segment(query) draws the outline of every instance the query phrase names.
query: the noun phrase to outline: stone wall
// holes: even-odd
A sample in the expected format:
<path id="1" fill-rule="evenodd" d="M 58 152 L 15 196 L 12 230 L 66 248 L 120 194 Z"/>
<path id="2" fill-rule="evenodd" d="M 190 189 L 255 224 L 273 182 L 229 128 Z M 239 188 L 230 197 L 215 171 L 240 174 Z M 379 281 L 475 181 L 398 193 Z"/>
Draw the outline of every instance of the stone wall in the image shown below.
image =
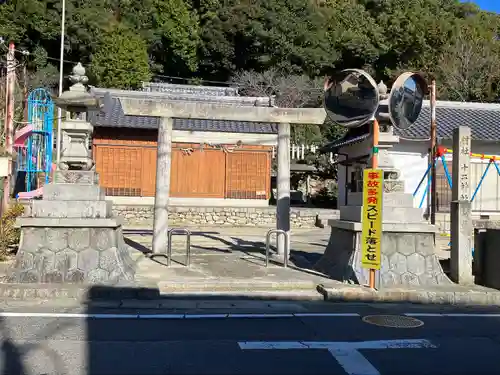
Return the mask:
<path id="1" fill-rule="evenodd" d="M 271 228 L 276 225 L 276 207 L 254 208 L 204 207 L 171 207 L 169 215 L 169 224 L 183 226 L 206 226 L 215 225 L 267 227 Z M 125 219 L 125 225 L 134 226 L 152 226 L 153 220 L 153 206 L 122 206 L 116 205 L 112 207 L 114 214 Z M 292 228 L 311 228 L 316 226 L 317 218 L 319 214 L 326 211 L 335 213 L 335 210 L 327 210 L 307 208 L 291 208 L 291 224 Z"/>
<path id="2" fill-rule="evenodd" d="M 450 233 L 451 224 L 450 213 L 438 213 L 436 216 L 436 225 L 438 229 L 439 233 Z M 473 212 L 472 216 L 473 222 L 473 226 L 476 228 L 484 228 L 484 223 L 491 222 L 500 222 L 500 214 L 490 215 L 488 219 L 481 219 L 481 216 L 477 213 Z"/>

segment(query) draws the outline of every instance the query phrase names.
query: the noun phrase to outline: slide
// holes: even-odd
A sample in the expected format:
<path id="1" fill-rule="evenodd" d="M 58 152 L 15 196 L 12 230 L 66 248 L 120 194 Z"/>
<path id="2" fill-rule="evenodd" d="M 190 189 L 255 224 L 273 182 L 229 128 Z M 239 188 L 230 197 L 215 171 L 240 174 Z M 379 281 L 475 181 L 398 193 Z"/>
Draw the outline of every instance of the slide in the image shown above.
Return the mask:
<path id="1" fill-rule="evenodd" d="M 41 197 L 43 194 L 43 187 L 39 187 L 41 188 L 27 192 L 20 192 L 18 193 L 16 198 L 19 199 L 31 199 Z M 52 171 L 55 171 L 56 169 L 56 165 L 54 162 L 52 165 Z"/>
<path id="2" fill-rule="evenodd" d="M 35 198 L 40 197 L 43 195 L 43 187 L 38 188 L 38 189 L 27 192 L 21 192 L 17 194 L 17 199 L 31 199 Z"/>
<path id="3" fill-rule="evenodd" d="M 15 133 L 13 146 L 18 148 L 20 147 L 24 147 L 26 139 L 31 135 L 33 127 L 31 125 L 27 125 L 22 128 Z"/>

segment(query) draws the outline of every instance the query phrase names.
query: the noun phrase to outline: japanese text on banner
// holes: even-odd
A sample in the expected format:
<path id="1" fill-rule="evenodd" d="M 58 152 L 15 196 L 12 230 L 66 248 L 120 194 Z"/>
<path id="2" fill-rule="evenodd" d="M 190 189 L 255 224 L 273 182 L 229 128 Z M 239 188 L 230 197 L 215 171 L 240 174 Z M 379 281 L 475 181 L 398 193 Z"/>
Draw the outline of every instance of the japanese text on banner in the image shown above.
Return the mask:
<path id="1" fill-rule="evenodd" d="M 382 227 L 382 216 L 383 170 L 365 169 L 363 181 L 363 200 L 362 233 L 362 267 L 365 268 L 380 270 L 381 264 L 381 249 Z"/>

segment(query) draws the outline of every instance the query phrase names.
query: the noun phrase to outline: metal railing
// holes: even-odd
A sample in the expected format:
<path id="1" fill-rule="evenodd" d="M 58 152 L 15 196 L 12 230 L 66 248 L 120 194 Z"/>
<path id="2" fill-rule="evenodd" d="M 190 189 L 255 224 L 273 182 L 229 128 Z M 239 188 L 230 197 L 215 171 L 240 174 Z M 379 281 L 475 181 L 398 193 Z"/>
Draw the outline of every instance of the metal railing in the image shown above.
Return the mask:
<path id="1" fill-rule="evenodd" d="M 283 264 L 284 268 L 288 268 L 289 246 L 289 233 L 283 230 L 277 229 L 272 229 L 267 232 L 266 237 L 266 259 L 265 266 L 268 267 L 269 265 L 270 250 L 271 240 L 271 236 L 276 233 L 276 242 L 278 242 L 278 237 L 279 235 L 283 235 L 285 240 L 284 247 L 284 262 Z"/>
<path id="2" fill-rule="evenodd" d="M 191 243 L 190 239 L 191 233 L 188 229 L 182 228 L 173 228 L 168 231 L 167 257 L 167 266 L 171 267 L 172 255 L 172 236 L 175 234 L 182 234 L 186 235 L 186 267 L 190 267 L 191 257 Z"/>

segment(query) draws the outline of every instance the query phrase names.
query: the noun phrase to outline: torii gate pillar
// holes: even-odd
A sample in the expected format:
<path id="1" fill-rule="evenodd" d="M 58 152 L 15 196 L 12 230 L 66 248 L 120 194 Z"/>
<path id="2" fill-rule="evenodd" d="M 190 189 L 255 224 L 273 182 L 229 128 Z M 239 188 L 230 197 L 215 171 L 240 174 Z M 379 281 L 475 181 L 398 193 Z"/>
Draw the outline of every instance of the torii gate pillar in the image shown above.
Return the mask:
<path id="1" fill-rule="evenodd" d="M 290 232 L 290 158 L 289 154 L 290 138 L 290 124 L 323 124 L 326 114 L 323 108 L 285 108 L 263 107 L 245 107 L 225 106 L 220 104 L 197 102 L 184 102 L 168 100 L 135 99 L 129 98 L 119 98 L 125 115 L 161 117 L 158 139 L 157 168 L 153 241 L 153 253 L 167 254 L 168 208 L 170 180 L 172 129 L 172 118 L 191 118 L 215 120 L 261 122 L 278 123 L 278 141 L 277 214 L 277 228 L 286 232 Z M 280 255 L 284 253 L 284 243 L 279 239 L 277 248 Z"/>

